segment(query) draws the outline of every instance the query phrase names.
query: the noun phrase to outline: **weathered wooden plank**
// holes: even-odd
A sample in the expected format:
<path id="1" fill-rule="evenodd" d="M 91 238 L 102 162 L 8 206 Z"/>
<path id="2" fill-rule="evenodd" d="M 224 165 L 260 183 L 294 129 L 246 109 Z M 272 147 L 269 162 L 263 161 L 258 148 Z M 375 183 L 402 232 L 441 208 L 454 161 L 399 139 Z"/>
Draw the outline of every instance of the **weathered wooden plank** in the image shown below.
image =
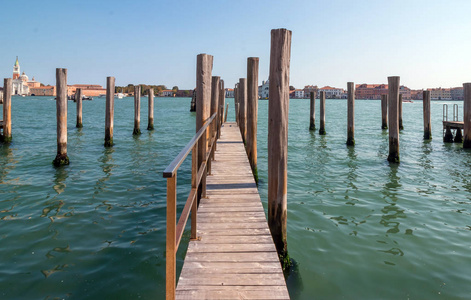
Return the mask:
<path id="1" fill-rule="evenodd" d="M 213 287 L 209 288 L 205 286 L 200 289 L 192 286 L 188 286 L 181 290 L 177 291 L 177 298 L 180 299 L 251 299 L 289 299 L 289 294 L 284 288 L 275 286 L 264 287 L 260 286 L 254 287 L 239 287 L 235 286 L 221 287 Z M 274 288 L 280 288 L 279 290 Z"/>
<path id="2" fill-rule="evenodd" d="M 259 235 L 265 235 L 270 234 L 270 232 L 268 228 L 253 228 L 249 229 L 245 228 L 235 228 L 229 231 L 225 230 L 214 229 L 202 229 L 198 228 L 198 234 L 201 235 L 225 236 L 231 236 L 250 235 L 254 236 Z"/>
<path id="3" fill-rule="evenodd" d="M 186 277 L 180 276 L 179 284 L 186 285 L 202 285 L 209 286 L 213 285 L 218 286 L 244 285 L 259 286 L 283 286 L 285 283 L 284 278 L 279 276 L 278 274 L 244 274 L 244 276 L 235 276 L 228 274 L 216 274 L 211 276 L 209 275 L 203 277 L 199 276 Z"/>
<path id="4" fill-rule="evenodd" d="M 247 244 L 252 243 L 257 244 L 255 243 L 262 244 L 272 244 L 273 242 L 271 235 L 267 234 L 263 235 L 240 235 L 226 236 L 206 235 L 202 236 L 200 242 L 198 243 L 214 244 L 218 244 L 225 243 L 229 242 L 233 244 Z"/>
<path id="5" fill-rule="evenodd" d="M 192 243 L 189 247 L 187 253 L 197 252 L 202 253 L 227 253 L 248 252 L 252 253 L 261 252 L 265 252 L 276 251 L 273 244 L 214 244 L 196 243 Z"/>
<path id="6" fill-rule="evenodd" d="M 194 273 L 207 274 L 238 274 L 245 273 L 249 274 L 278 273 L 282 272 L 279 262 L 266 262 L 262 263 L 258 262 L 250 262 L 244 263 L 236 262 L 232 263 L 220 262 L 188 262 L 184 271 L 188 274 Z"/>

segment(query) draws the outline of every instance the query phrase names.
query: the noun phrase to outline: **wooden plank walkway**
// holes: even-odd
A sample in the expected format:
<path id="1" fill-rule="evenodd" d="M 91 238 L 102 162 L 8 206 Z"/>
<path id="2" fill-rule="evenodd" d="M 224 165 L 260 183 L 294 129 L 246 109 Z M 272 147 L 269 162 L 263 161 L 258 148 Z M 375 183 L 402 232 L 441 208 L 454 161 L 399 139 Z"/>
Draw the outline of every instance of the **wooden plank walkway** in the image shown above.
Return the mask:
<path id="1" fill-rule="evenodd" d="M 445 130 L 448 126 L 451 129 L 464 129 L 464 122 L 462 121 L 443 121 L 443 127 Z"/>
<path id="2" fill-rule="evenodd" d="M 177 286 L 176 299 L 289 299 L 288 291 L 276 250 L 268 227 L 265 215 L 241 137 L 240 131 L 235 123 L 226 123 L 222 126 L 221 137 L 217 143 L 217 148 L 212 166 L 212 173 L 207 178 L 207 197 L 201 200 L 198 210 L 198 241 L 190 241 L 187 253 Z"/>

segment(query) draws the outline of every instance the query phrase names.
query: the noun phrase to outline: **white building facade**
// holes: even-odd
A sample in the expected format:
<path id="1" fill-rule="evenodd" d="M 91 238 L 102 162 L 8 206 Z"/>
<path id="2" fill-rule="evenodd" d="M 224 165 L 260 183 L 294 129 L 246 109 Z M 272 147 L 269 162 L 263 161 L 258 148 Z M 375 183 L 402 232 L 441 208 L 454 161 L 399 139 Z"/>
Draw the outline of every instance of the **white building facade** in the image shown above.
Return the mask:
<path id="1" fill-rule="evenodd" d="M 28 81 L 29 80 L 27 75 L 23 72 L 23 73 L 24 74 L 20 75 L 20 67 L 19 62 L 17 56 L 15 64 L 13 68 L 12 90 L 12 95 L 28 95 L 29 93 L 29 86 L 27 85 Z"/>

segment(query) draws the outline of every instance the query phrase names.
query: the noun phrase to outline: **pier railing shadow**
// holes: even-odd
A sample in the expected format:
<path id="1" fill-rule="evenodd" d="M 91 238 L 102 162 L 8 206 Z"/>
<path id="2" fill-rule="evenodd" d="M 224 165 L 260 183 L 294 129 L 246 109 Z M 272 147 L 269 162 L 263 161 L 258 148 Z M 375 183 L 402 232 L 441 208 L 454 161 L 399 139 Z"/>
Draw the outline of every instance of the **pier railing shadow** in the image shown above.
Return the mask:
<path id="1" fill-rule="evenodd" d="M 167 179 L 167 222 L 166 251 L 166 291 L 167 299 L 175 299 L 176 277 L 176 254 L 191 210 L 191 232 L 190 239 L 197 239 L 197 217 L 198 189 L 201 183 L 202 197 L 205 197 L 206 183 L 206 174 L 211 172 L 211 162 L 214 158 L 215 145 L 218 137 L 218 132 L 222 123 L 216 121 L 217 111 L 205 122 L 201 128 L 168 166 L 163 173 L 163 177 Z M 177 224 L 177 172 L 179 168 L 188 156 L 191 151 L 192 163 L 191 190 Z M 209 136 L 209 140 L 206 144 L 206 155 L 202 162 L 198 162 L 198 147 L 201 142 L 205 143 L 206 139 L 201 140 L 202 136 Z"/>

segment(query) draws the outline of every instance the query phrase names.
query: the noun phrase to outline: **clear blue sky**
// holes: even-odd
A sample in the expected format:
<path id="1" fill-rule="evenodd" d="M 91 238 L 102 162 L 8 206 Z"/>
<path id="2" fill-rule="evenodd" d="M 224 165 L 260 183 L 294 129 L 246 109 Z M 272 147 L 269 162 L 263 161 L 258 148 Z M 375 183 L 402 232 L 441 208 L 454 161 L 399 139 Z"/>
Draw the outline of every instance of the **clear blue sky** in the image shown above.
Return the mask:
<path id="1" fill-rule="evenodd" d="M 213 75 L 221 76 L 226 81 L 226 87 L 233 87 L 240 77 L 246 77 L 246 58 L 252 56 L 260 57 L 259 81 L 266 80 L 269 72 L 270 30 L 276 28 L 286 28 L 293 31 L 292 39 L 290 84 L 298 88 L 311 84 L 322 86 L 327 85 L 346 88 L 346 82 L 365 83 L 387 83 L 387 76 L 401 75 L 401 83 L 415 89 L 433 87 L 455 87 L 471 81 L 471 0 L 448 1 L 420 0 L 409 1 L 355 0 L 293 1 L 217 0 L 211 1 L 193 0 L 179 1 L 137 0 L 131 1 L 83 0 L 2 1 L 0 7 L 0 78 L 11 77 L 15 59 L 18 55 L 22 72 L 46 84 L 55 84 L 55 67 L 68 68 L 68 84 L 91 83 L 105 85 L 106 76 L 116 76 L 116 85 L 137 84 L 164 84 L 170 88 L 176 85 L 181 89 L 195 88 L 196 57 L 200 52 L 214 55 Z"/>

